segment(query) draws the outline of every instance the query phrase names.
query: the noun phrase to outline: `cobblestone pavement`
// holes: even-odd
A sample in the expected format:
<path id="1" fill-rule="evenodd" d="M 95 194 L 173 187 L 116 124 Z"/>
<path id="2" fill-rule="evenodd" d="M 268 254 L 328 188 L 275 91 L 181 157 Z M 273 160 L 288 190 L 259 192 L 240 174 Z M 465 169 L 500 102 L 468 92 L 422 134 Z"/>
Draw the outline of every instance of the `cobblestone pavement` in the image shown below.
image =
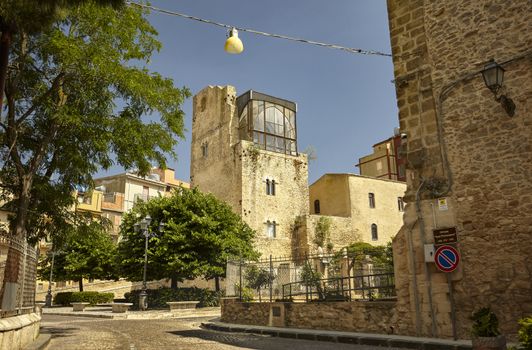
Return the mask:
<path id="1" fill-rule="evenodd" d="M 136 350 L 146 349 L 201 350 L 251 349 L 264 350 L 284 349 L 295 350 L 342 350 L 346 349 L 357 350 L 365 350 L 376 349 L 371 346 L 351 345 L 326 342 L 286 339 L 267 336 L 249 334 L 220 332 L 201 329 L 200 324 L 210 318 L 140 320 L 114 320 L 65 316 L 44 315 L 42 321 L 42 332 L 52 333 L 52 337 L 47 350 L 100 350 L 113 349 Z"/>

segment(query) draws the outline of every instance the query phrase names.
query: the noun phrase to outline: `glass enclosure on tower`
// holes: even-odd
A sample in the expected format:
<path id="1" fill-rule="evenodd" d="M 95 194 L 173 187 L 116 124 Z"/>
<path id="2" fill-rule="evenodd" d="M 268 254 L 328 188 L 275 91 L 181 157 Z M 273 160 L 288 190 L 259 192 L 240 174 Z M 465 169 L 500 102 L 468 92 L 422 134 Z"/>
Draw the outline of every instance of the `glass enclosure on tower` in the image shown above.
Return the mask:
<path id="1" fill-rule="evenodd" d="M 243 140 L 253 141 L 259 148 L 270 151 L 292 155 L 297 155 L 296 118 L 296 104 L 293 102 L 277 98 L 250 90 L 237 98 L 239 121 L 240 138 Z"/>

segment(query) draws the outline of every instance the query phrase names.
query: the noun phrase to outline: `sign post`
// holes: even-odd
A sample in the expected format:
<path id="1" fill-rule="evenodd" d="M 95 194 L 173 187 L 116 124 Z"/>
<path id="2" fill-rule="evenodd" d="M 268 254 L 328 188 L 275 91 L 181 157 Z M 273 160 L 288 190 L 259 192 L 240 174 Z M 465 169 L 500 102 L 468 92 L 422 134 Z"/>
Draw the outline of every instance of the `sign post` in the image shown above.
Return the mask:
<path id="1" fill-rule="evenodd" d="M 437 267 L 440 271 L 448 273 L 454 271 L 457 267 L 460 259 L 458 251 L 453 247 L 449 245 L 441 245 L 436 251 L 434 255 L 434 259 Z"/>

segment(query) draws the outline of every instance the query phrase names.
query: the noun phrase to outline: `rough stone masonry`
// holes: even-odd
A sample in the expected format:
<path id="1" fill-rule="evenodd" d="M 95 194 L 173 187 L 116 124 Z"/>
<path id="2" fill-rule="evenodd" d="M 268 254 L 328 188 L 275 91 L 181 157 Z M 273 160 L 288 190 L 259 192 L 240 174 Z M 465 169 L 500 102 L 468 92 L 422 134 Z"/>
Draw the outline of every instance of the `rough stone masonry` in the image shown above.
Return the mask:
<path id="1" fill-rule="evenodd" d="M 408 185 L 404 225 L 394 241 L 394 253 L 398 294 L 398 331 L 404 334 L 445 337 L 471 338 L 471 312 L 487 305 L 497 314 L 502 332 L 513 338 L 518 328 L 517 320 L 532 313 L 532 1 L 525 0 L 388 0 L 388 7 L 396 90 L 401 132 L 407 133 Z M 458 270 L 450 274 L 450 289 L 446 273 L 438 272 L 433 263 L 425 263 L 424 244 L 433 243 L 433 228 L 456 227 L 461 259 Z M 513 100 L 516 106 L 515 116 L 510 117 L 484 83 L 480 71 L 491 58 L 504 66 L 505 72 L 502 93 Z"/>

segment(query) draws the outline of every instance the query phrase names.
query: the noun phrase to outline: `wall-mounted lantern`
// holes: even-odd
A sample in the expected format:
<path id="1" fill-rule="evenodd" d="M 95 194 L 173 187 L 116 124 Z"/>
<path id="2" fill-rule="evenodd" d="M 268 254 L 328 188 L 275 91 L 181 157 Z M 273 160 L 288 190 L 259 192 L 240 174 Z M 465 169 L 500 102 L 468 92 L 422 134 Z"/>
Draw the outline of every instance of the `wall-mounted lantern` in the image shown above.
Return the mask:
<path id="1" fill-rule="evenodd" d="M 486 86 L 491 90 L 495 97 L 495 100 L 501 103 L 502 106 L 506 112 L 510 117 L 514 116 L 516 107 L 513 101 L 504 94 L 498 95 L 503 85 L 505 69 L 492 59 L 492 60 L 485 65 L 482 71 L 483 78 Z"/>

